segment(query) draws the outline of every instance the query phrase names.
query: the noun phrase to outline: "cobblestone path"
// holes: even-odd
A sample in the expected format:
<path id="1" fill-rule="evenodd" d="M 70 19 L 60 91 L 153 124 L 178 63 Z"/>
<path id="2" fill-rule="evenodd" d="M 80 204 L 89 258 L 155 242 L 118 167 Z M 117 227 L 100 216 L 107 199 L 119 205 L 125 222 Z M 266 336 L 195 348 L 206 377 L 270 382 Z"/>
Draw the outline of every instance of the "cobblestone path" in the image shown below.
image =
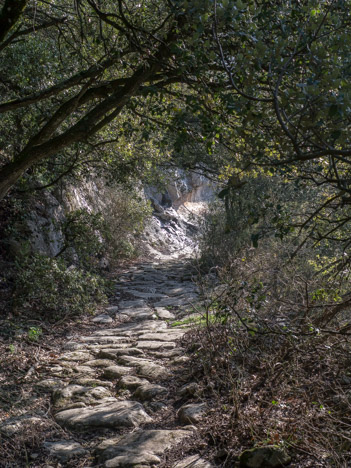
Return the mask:
<path id="1" fill-rule="evenodd" d="M 65 353 L 59 357 L 51 368 L 49 377 L 39 385 L 52 388 L 52 401 L 54 418 L 59 425 L 70 430 L 71 434 L 97 433 L 96 438 L 86 444 L 71 440 L 46 442 L 46 448 L 52 457 L 58 459 L 63 466 L 75 457 L 78 466 L 128 467 L 143 468 L 156 466 L 161 462 L 164 451 L 192 436 L 196 424 L 207 409 L 200 401 L 194 401 L 197 385 L 194 381 L 180 389 L 177 395 L 172 394 L 172 378 L 180 374 L 187 358 L 178 342 L 185 332 L 183 319 L 192 302 L 199 300 L 196 288 L 191 279 L 191 268 L 184 261 L 171 260 L 158 264 L 146 263 L 131 267 L 119 277 L 116 287 L 116 306 L 107 307 L 106 312 L 92 319 L 99 325 L 91 335 L 69 337 L 65 346 Z M 168 464 L 172 467 L 210 468 L 210 464 L 196 456 Z M 176 396 L 184 403 L 179 407 L 172 405 Z M 62 381 L 62 374 L 70 376 L 69 383 Z M 79 458 L 91 461 L 87 464 L 79 465 Z"/>

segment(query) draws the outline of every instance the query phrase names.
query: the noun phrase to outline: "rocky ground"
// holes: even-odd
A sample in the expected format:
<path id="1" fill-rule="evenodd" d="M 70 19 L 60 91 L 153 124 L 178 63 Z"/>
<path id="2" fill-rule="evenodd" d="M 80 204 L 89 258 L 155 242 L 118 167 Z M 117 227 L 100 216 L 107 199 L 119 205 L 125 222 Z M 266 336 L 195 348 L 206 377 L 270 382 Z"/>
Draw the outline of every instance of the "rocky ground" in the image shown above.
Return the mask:
<path id="1" fill-rule="evenodd" d="M 26 464 L 12 454 L 12 461 L 8 462 L 3 454 L 0 466 L 11 466 L 56 467 L 60 466 L 149 467 L 161 464 L 172 467 L 210 468 L 210 464 L 198 454 L 182 457 L 187 440 L 196 438 L 196 425 L 206 411 L 206 406 L 197 395 L 198 384 L 188 381 L 184 367 L 188 358 L 179 343 L 186 330 L 184 318 L 193 312 L 192 304 L 200 300 L 192 280 L 192 268 L 183 260 L 170 259 L 159 264 L 145 263 L 130 267 L 118 277 L 114 305 L 110 305 L 103 313 L 90 319 L 95 326 L 89 334 L 82 334 L 78 331 L 67 338 L 60 353 L 48 353 L 46 362 L 41 365 L 40 378 L 29 391 L 33 402 L 33 409 L 27 408 L 15 417 L 4 418 L 0 426 L 1 437 L 8 450 L 24 428 L 31 430 L 48 424 L 57 429 L 48 434 L 39 448 L 26 454 Z M 35 401 L 44 396 L 49 397 L 51 402 L 46 412 L 35 409 Z"/>

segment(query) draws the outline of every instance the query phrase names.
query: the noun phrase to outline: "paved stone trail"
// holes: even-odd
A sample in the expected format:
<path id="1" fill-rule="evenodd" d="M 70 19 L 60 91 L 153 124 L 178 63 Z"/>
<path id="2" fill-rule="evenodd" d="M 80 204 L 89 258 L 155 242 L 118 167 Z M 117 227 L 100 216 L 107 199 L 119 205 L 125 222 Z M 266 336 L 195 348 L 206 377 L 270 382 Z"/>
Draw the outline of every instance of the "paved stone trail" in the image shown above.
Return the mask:
<path id="1" fill-rule="evenodd" d="M 100 435 L 99 441 L 95 447 L 89 446 L 89 452 L 75 440 L 47 442 L 46 449 L 64 464 L 72 457 L 82 457 L 91 454 L 91 465 L 109 467 L 132 467 L 145 468 L 160 464 L 163 452 L 193 434 L 194 427 L 206 410 L 202 402 L 184 405 L 177 411 L 168 403 L 173 396 L 169 394 L 169 388 L 162 385 L 187 359 L 178 342 L 185 332 L 183 325 L 171 326 L 171 322 L 180 318 L 189 304 L 197 299 L 196 287 L 191 281 L 191 269 L 184 261 L 170 260 L 160 264 L 146 263 L 131 267 L 127 272 L 120 275 L 116 288 L 116 297 L 120 299 L 118 306 L 109 306 L 105 313 L 92 319 L 97 323 L 108 324 L 108 328 L 97 327 L 96 331 L 88 336 L 73 337 L 65 344 L 65 352 L 51 369 L 51 377 L 40 383 L 42 387 L 51 388 L 55 421 L 63 427 L 71 430 L 73 434 L 95 431 Z M 196 455 L 170 464 L 175 468 L 210 468 L 210 464 Z M 162 418 L 162 411 L 173 413 L 179 425 L 168 426 Z M 196 393 L 196 382 L 182 388 L 179 396 Z M 69 384 L 62 385 L 62 375 L 70 377 Z M 107 429 L 109 433 L 104 439 L 100 437 Z"/>

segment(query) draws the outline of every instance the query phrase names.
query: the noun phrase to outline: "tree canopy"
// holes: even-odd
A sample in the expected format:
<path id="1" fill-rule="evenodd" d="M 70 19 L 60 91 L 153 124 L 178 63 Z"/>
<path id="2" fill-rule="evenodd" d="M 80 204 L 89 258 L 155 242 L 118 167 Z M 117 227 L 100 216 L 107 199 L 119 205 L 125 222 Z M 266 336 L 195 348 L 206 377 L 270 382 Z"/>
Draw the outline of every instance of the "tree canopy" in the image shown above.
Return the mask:
<path id="1" fill-rule="evenodd" d="M 36 2 L 26 1 L 3 2 L 0 19 L 3 25 L 0 47 L 2 100 L 0 106 L 1 145 L 0 198 L 4 197 L 14 185 L 35 178 L 46 186 L 73 172 L 87 174 L 92 168 L 122 177 L 134 172 L 146 174 L 150 167 L 163 163 L 193 168 L 201 167 L 228 180 L 228 192 L 236 188 L 234 181 L 246 174 L 279 174 L 321 187 L 320 204 L 308 212 L 304 227 L 314 229 L 315 215 L 326 218 L 328 209 L 340 211 L 334 218 L 333 233 L 345 226 L 350 194 L 350 60 L 348 52 L 350 33 L 350 2 L 346 0 L 308 0 L 300 2 L 230 1 L 145 0 L 140 2 L 103 0 L 53 1 Z"/>

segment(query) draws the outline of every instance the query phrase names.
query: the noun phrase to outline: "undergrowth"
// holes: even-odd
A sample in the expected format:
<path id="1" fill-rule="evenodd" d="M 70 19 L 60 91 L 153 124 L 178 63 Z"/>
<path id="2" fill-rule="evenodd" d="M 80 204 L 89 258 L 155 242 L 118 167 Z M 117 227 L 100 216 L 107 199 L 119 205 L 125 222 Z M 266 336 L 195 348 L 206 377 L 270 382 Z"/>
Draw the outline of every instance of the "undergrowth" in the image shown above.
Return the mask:
<path id="1" fill-rule="evenodd" d="M 227 467 L 231 466 L 243 450 L 255 446 L 276 444 L 285 447 L 294 457 L 293 466 L 350 466 L 351 459 L 349 430 L 351 422 L 351 374 L 349 370 L 351 361 L 350 340 L 314 335 L 309 337 L 286 334 L 256 333 L 253 337 L 236 319 L 230 318 L 224 323 L 212 323 L 207 327 L 194 329 L 187 337 L 192 357 L 193 378 L 203 383 L 213 410 L 202 426 L 203 435 L 210 446 L 216 447 L 217 461 Z"/>

